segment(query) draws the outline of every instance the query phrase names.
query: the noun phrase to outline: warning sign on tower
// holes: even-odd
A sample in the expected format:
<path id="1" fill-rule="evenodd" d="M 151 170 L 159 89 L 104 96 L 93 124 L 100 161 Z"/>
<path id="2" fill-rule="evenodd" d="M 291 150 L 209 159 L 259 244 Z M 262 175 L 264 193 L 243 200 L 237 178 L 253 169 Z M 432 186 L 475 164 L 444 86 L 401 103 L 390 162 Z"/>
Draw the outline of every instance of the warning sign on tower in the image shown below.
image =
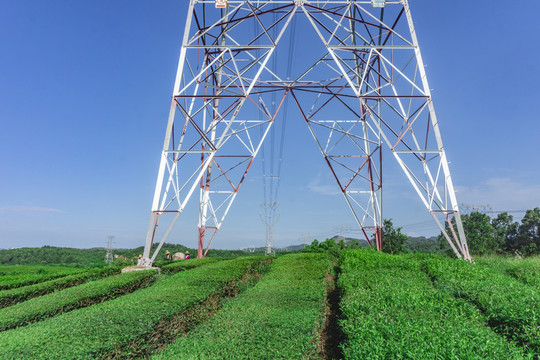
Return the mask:
<path id="1" fill-rule="evenodd" d="M 227 3 L 227 0 L 215 0 L 215 7 L 218 8 L 225 8 Z"/>

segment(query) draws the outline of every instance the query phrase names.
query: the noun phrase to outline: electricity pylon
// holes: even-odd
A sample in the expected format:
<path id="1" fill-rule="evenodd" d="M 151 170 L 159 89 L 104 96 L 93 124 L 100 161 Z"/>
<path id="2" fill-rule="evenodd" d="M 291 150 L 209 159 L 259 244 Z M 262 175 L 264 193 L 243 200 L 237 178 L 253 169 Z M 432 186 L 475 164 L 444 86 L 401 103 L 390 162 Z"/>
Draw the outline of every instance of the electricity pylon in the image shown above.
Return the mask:
<path id="1" fill-rule="evenodd" d="M 318 147 L 365 238 L 371 246 L 382 249 L 382 146 L 387 147 L 458 257 L 471 260 L 467 246 L 454 189 L 408 1 L 309 0 L 190 0 L 181 51 L 143 256 L 138 265 L 150 266 L 193 194 L 199 192 L 199 228 L 198 257 L 204 256 L 221 226 L 286 97 L 291 96 Z M 286 80 L 269 62 L 288 30 L 294 16 L 303 19 L 295 29 L 302 37 L 315 39 L 321 51 L 316 60 L 296 77 Z M 150 254 L 153 241 L 160 241 L 156 251 Z M 273 94 L 278 100 L 275 106 L 269 106 Z M 158 231 L 158 224 L 165 225 L 164 231 Z M 456 219 L 454 228 L 451 217 Z"/>
<path id="2" fill-rule="evenodd" d="M 105 263 L 109 264 L 110 265 L 112 264 L 114 259 L 113 254 L 113 248 L 112 248 L 115 236 L 108 236 L 108 245 L 106 251 L 105 259 Z"/>

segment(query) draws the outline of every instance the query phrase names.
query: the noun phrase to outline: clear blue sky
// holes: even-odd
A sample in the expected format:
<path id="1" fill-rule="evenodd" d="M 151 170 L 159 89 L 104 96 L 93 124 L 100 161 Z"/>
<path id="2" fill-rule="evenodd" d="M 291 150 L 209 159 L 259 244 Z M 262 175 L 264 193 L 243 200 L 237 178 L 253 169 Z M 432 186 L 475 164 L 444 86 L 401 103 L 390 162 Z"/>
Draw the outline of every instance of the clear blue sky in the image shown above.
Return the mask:
<path id="1" fill-rule="evenodd" d="M 115 235 L 118 248 L 143 245 L 187 8 L 187 1 L 47 1 L 7 0 L 0 3 L 0 248 L 48 245 L 82 247 L 105 246 L 108 235 Z M 430 83 L 459 202 L 471 204 L 489 204 L 496 210 L 522 210 L 540 206 L 540 149 L 538 141 L 540 133 L 540 80 L 538 43 L 540 2 L 531 0 L 521 1 L 518 6 L 508 1 L 456 1 L 412 0 L 411 6 Z M 298 243 L 303 232 L 319 238 L 337 233 L 340 226 L 353 225 L 353 220 L 341 196 L 335 194 L 335 185 L 307 130 L 299 129 L 292 144 L 289 133 L 286 138 L 280 193 L 281 217 L 274 236 L 277 247 Z M 264 228 L 259 220 L 258 207 L 262 200 L 261 165 L 257 164 L 250 173 L 216 241 L 216 248 L 236 248 L 264 244 Z M 435 235 L 435 226 L 425 222 L 430 219 L 404 177 L 390 163 L 385 165 L 384 215 L 411 235 Z M 193 201 L 179 223 L 180 231 L 171 241 L 196 247 L 196 215 Z"/>

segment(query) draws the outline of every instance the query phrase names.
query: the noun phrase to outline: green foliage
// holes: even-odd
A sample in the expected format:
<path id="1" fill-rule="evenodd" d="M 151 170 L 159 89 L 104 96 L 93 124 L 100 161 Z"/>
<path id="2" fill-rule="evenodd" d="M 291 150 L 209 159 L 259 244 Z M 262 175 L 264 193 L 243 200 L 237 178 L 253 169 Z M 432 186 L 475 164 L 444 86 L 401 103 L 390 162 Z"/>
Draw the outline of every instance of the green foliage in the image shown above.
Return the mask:
<path id="1" fill-rule="evenodd" d="M 497 214 L 497 217 L 493 218 L 491 222 L 495 230 L 497 238 L 498 238 L 497 242 L 503 244 L 503 248 L 507 251 L 512 251 L 519 248 L 517 241 L 517 237 L 519 230 L 519 223 L 514 221 L 513 216 L 505 212 Z"/>
<path id="2" fill-rule="evenodd" d="M 214 317 L 151 358 L 155 360 L 162 359 L 298 359 L 315 358 L 316 348 L 313 342 L 317 324 L 322 315 L 325 292 L 324 278 L 329 266 L 327 254 L 288 254 L 275 260 L 271 266 L 271 271 L 259 281 L 256 286 L 247 290 L 236 298 L 227 302 L 222 310 Z"/>
<path id="3" fill-rule="evenodd" d="M 139 271 L 126 273 L 108 277 L 104 279 L 94 281 L 36 298 L 0 310 L 0 331 L 20 326 L 78 308 L 107 300 L 112 299 L 141 287 L 149 284 L 156 275 L 155 269 L 148 271 Z"/>
<path id="4" fill-rule="evenodd" d="M 536 208 L 527 211 L 519 227 L 517 239 L 517 244 L 520 250 L 524 253 L 528 255 L 540 254 L 540 208 L 536 207 Z"/>
<path id="5" fill-rule="evenodd" d="M 81 284 L 85 282 L 121 272 L 119 268 L 108 267 L 103 269 L 91 270 L 78 274 L 63 276 L 63 277 L 31 285 L 20 287 L 0 292 L 0 308 L 20 302 L 55 291 Z"/>
<path id="6" fill-rule="evenodd" d="M 0 282 L 7 276 L 19 275 L 46 274 L 52 275 L 59 274 L 70 274 L 80 272 L 81 270 L 77 268 L 62 266 L 35 265 L 34 265 L 0 265 Z"/>
<path id="7" fill-rule="evenodd" d="M 396 228 L 394 227 L 391 219 L 384 219 L 383 224 L 382 230 L 383 236 L 382 245 L 383 243 L 382 251 L 386 253 L 394 254 L 405 253 L 406 251 L 405 244 L 408 238 L 407 235 L 401 233 L 401 227 Z M 375 242 L 375 238 L 373 235 L 373 242 Z"/>
<path id="8" fill-rule="evenodd" d="M 495 256 L 491 256 L 487 257 L 479 257 L 475 258 L 475 263 L 486 266 L 503 274 L 509 275 L 521 282 L 528 285 L 537 287 L 540 290 L 540 257 L 538 256 L 521 259 L 511 257 Z"/>
<path id="9" fill-rule="evenodd" d="M 47 246 L 39 248 L 25 248 L 0 250 L 0 264 L 17 264 L 21 265 L 50 264 L 59 264 L 85 266 L 98 263 L 103 263 L 105 256 L 105 249 L 84 249 L 66 248 Z"/>
<path id="10" fill-rule="evenodd" d="M 347 248 L 358 248 L 359 246 L 358 241 L 353 240 L 347 243 L 345 243 L 343 239 L 338 240 L 335 238 L 325 239 L 323 243 L 315 239 L 311 244 L 304 247 L 301 251 L 303 253 L 327 253 L 336 258 L 339 257 L 339 253 L 343 250 Z"/>
<path id="11" fill-rule="evenodd" d="M 94 266 L 106 266 L 104 262 L 106 250 L 102 248 L 82 249 L 45 246 L 40 248 L 25 248 L 0 250 L 0 264 L 13 265 L 58 264 L 83 267 Z M 114 265 L 121 266 L 127 266 L 132 265 L 137 259 L 139 255 L 143 253 L 144 248 L 143 246 L 132 249 L 114 249 L 113 253 L 125 258 L 115 259 Z M 249 256 L 258 255 L 262 253 L 251 253 L 239 250 L 228 250 L 210 249 L 206 257 L 224 257 L 233 258 L 241 256 Z M 156 258 L 156 262 L 166 261 L 165 251 L 168 250 L 172 253 L 190 251 L 194 257 L 197 252 L 196 249 L 191 249 L 179 244 L 173 244 L 165 243 L 162 249 Z M 159 244 L 154 244 L 152 250 L 153 252 Z"/>
<path id="12" fill-rule="evenodd" d="M 540 290 L 540 257 L 536 256 L 537 257 L 532 257 L 522 260 L 516 260 L 513 266 L 507 269 L 507 273 L 521 282 L 528 285 L 533 286 Z"/>
<path id="13" fill-rule="evenodd" d="M 461 218 L 470 254 L 479 255 L 494 253 L 503 244 L 503 240 L 499 235 L 500 228 L 498 231 L 491 223 L 491 218 L 487 215 L 476 211 L 474 211 L 469 214 L 462 215 Z M 446 239 L 441 233 L 438 238 L 440 246 L 447 254 L 453 254 L 451 249 Z M 447 222 L 445 227 L 448 234 L 453 234 Z M 455 219 L 452 217 L 452 224 L 455 230 L 456 228 Z"/>
<path id="14" fill-rule="evenodd" d="M 229 258 L 207 257 L 209 258 L 198 258 L 186 260 L 181 260 L 163 263 L 160 267 L 162 272 L 167 273 L 174 273 L 198 267 L 202 265 L 209 264 L 224 260 Z"/>
<path id="15" fill-rule="evenodd" d="M 256 259 L 246 257 L 233 260 L 214 263 L 159 279 L 153 286 L 100 304 L 70 312 L 23 327 L 5 331 L 0 334 L 0 352 L 3 360 L 14 359 L 102 359 L 114 348 L 120 348 L 139 338 L 149 334 L 158 323 L 186 310 L 222 287 L 226 282 L 239 278 Z"/>
<path id="16" fill-rule="evenodd" d="M 69 275 L 81 272 L 83 270 L 77 268 L 54 266 L 30 266 L 18 265 L 16 266 L 0 266 L 0 290 L 8 289 L 12 289 L 33 284 L 39 283 Z"/>
<path id="17" fill-rule="evenodd" d="M 428 273 L 432 277 L 437 288 L 456 297 L 465 299 L 482 310 L 488 320 L 488 324 L 500 334 L 522 345 L 532 355 L 540 358 L 540 294 L 538 289 L 524 284 L 504 274 L 481 265 L 473 265 L 463 261 L 454 260 L 424 259 L 423 265 Z"/>
<path id="18" fill-rule="evenodd" d="M 405 248 L 407 252 L 420 253 L 440 253 L 440 248 L 436 237 L 427 238 L 422 236 L 419 237 L 408 237 L 408 238 L 405 244 Z"/>
<path id="19" fill-rule="evenodd" d="M 396 256 L 367 250 L 342 252 L 342 271 L 338 283 L 343 295 L 341 306 L 343 313 L 342 328 L 347 338 L 346 342 L 342 345 L 346 359 L 522 359 L 522 350 L 489 329 L 480 311 L 470 304 L 433 288 L 430 278 L 420 270 L 419 263 L 409 255 Z M 442 260 L 430 257 L 435 263 Z"/>
<path id="20" fill-rule="evenodd" d="M 503 239 L 499 238 L 496 230 L 491 223 L 491 219 L 488 215 L 475 211 L 463 217 L 463 224 L 469 250 L 474 254 L 479 254 L 492 253 L 502 245 Z"/>
<path id="21" fill-rule="evenodd" d="M 501 249 L 512 254 L 519 252 L 525 255 L 532 256 L 540 253 L 540 208 L 537 207 L 527 211 L 520 224 L 514 221 L 513 217 L 505 212 L 498 214 L 496 218 L 491 219 L 488 215 L 475 211 L 461 217 L 470 252 L 476 255 L 492 254 Z M 442 251 L 451 254 L 452 252 L 442 233 L 437 238 Z M 446 224 L 446 231 L 450 233 L 448 224 Z M 452 223 L 455 229 L 455 219 L 452 219 Z"/>

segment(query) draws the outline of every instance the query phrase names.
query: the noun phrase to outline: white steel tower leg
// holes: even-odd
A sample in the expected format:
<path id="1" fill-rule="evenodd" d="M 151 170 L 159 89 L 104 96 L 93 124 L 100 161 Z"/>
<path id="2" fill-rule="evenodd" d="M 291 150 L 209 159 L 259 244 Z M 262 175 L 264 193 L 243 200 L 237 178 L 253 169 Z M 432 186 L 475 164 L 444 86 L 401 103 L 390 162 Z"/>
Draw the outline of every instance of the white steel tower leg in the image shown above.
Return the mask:
<path id="1" fill-rule="evenodd" d="M 189 10 L 162 155 L 144 254 L 138 265 L 150 266 L 173 229 L 176 222 L 196 188 L 200 188 L 199 257 L 204 256 L 203 249 L 204 234 L 207 229 L 215 230 L 208 247 L 219 229 L 236 197 L 237 193 L 275 118 L 279 105 L 274 113 L 269 113 L 265 104 L 268 91 L 261 91 L 255 87 L 262 73 L 269 73 L 271 77 L 277 78 L 267 67 L 268 62 L 289 24 L 294 12 L 294 5 L 282 7 L 283 11 L 277 20 L 272 20 L 272 12 L 265 10 L 266 3 L 256 7 L 247 2 L 240 2 L 220 11 L 204 2 L 191 1 Z M 159 234 L 158 224 L 167 218 L 165 231 Z M 281 87 L 270 90 L 282 93 L 281 106 L 287 90 Z M 159 236 L 159 244 L 153 255 L 150 255 L 152 245 Z M 270 28 L 278 28 L 277 36 L 273 37 L 268 33 Z M 254 112 L 263 112 L 262 119 L 253 116 Z"/>

